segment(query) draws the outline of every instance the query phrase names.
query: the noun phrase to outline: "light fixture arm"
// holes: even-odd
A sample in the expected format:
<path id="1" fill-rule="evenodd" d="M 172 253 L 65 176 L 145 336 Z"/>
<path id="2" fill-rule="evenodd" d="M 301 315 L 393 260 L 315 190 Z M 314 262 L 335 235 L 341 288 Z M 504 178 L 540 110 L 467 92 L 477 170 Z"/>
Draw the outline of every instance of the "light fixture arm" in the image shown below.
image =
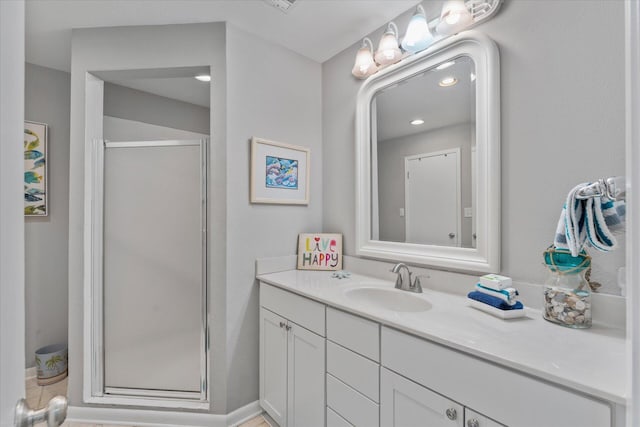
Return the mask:
<path id="1" fill-rule="evenodd" d="M 387 26 L 385 33 L 392 33 L 397 39 L 399 33 L 397 25 L 392 21 L 390 21 Z"/>
<path id="2" fill-rule="evenodd" d="M 372 42 L 370 38 L 366 37 L 364 39 L 363 37 L 361 48 L 363 48 L 368 47 L 371 52 L 374 52 L 374 47 Z"/>

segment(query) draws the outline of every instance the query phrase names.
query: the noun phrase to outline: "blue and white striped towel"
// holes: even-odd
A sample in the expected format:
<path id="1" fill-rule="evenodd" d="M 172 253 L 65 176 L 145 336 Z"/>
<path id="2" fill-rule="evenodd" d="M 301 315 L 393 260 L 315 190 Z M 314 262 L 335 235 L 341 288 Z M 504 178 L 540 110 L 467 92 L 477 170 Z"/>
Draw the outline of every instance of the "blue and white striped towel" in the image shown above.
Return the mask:
<path id="1" fill-rule="evenodd" d="M 591 183 L 582 183 L 573 188 L 569 193 L 558 222 L 554 242 L 556 248 L 569 250 L 574 258 L 578 255 L 587 242 L 596 249 L 602 251 L 610 251 L 616 249 L 618 245 L 613 232 L 623 228 L 626 211 L 626 204 L 622 201 L 614 201 L 604 196 L 596 196 L 586 199 L 580 199 L 576 197 L 579 191 Z"/>
<path id="2" fill-rule="evenodd" d="M 478 283 L 476 286 L 476 291 L 488 295 L 498 298 L 502 300 L 511 306 L 515 305 L 517 301 L 516 298 L 519 294 L 515 288 L 507 288 L 500 290 L 495 290 L 484 286 Z"/>

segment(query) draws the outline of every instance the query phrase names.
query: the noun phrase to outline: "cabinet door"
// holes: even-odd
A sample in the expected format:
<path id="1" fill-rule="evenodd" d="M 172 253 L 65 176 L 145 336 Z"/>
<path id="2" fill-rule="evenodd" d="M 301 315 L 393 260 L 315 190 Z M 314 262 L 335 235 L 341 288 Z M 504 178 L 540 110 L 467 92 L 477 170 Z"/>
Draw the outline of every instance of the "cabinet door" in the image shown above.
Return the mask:
<path id="1" fill-rule="evenodd" d="M 296 324 L 289 322 L 288 351 L 288 400 L 287 423 L 288 427 L 312 427 L 316 426 L 323 427 L 325 423 L 325 339 L 307 330 Z"/>
<path id="2" fill-rule="evenodd" d="M 469 409 L 470 408 L 464 408 L 465 418 L 465 427 L 505 427 L 504 425 L 494 421 L 476 412 Z"/>
<path id="3" fill-rule="evenodd" d="M 441 427 L 463 427 L 464 412 L 462 406 L 452 401 L 386 369 L 381 368 L 381 404 L 380 425 L 387 427 L 413 427 L 418 426 Z"/>
<path id="4" fill-rule="evenodd" d="M 287 337 L 286 320 L 279 316 L 261 307 L 260 312 L 260 347 L 259 351 L 260 363 L 260 405 L 280 426 L 286 426 L 287 385 Z"/>

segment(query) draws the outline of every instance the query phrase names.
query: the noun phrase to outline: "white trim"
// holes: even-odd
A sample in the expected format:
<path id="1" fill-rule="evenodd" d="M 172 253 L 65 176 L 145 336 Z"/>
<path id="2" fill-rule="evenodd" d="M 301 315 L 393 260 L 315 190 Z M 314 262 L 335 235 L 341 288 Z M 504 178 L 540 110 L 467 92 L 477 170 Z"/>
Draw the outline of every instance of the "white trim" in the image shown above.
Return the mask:
<path id="1" fill-rule="evenodd" d="M 85 118 L 85 166 L 84 211 L 84 277 L 83 289 L 84 295 L 83 354 L 83 401 L 87 403 L 115 405 L 147 406 L 161 408 L 210 409 L 210 399 L 208 375 L 210 370 L 208 308 L 207 259 L 207 169 L 208 139 L 196 140 L 136 141 L 113 142 L 107 143 L 103 140 L 103 111 L 104 81 L 87 72 L 86 77 Z M 184 394 L 178 393 L 137 390 L 133 392 L 117 388 L 105 389 L 104 379 L 103 292 L 103 221 L 104 155 L 106 148 L 156 147 L 161 146 L 199 146 L 201 161 L 200 165 L 202 202 L 200 219 L 201 223 L 203 256 L 202 275 L 202 301 L 201 312 L 202 318 L 201 333 L 200 390 L 194 398 L 187 399 Z"/>
<path id="2" fill-rule="evenodd" d="M 101 407 L 84 407 L 70 406 L 68 410 L 67 421 L 77 423 L 148 426 L 165 427 L 173 426 L 194 427 L 224 427 L 235 426 L 258 415 L 263 412 L 257 400 L 225 415 L 221 414 L 200 413 L 169 411 L 158 411 L 139 409 L 109 408 Z"/>
<path id="3" fill-rule="evenodd" d="M 625 5 L 625 23 L 626 63 L 625 67 L 626 83 L 626 165 L 627 236 L 626 259 L 627 309 L 627 371 L 629 372 L 627 388 L 628 401 L 626 411 L 626 425 L 632 427 L 640 424 L 640 369 L 639 365 L 640 355 L 640 292 L 636 285 L 640 280 L 640 264 L 638 260 L 640 253 L 640 209 L 638 205 L 640 197 L 640 136 L 640 83 L 637 78 L 640 73 L 640 3 L 636 0 L 626 0 Z"/>
<path id="4" fill-rule="evenodd" d="M 400 63 L 388 67 L 369 78 L 364 82 L 358 94 L 356 118 L 356 252 L 359 256 L 406 262 L 414 264 L 475 272 L 500 272 L 500 217 L 501 213 L 500 134 L 500 69 L 498 49 L 494 42 L 483 34 L 473 31 L 467 31 L 451 37 Z M 372 100 L 376 92 L 397 82 L 434 67 L 449 58 L 462 55 L 469 56 L 475 61 L 477 71 L 476 90 L 476 103 L 477 179 L 476 183 L 477 203 L 476 211 L 477 247 L 473 248 L 449 247 L 380 241 L 371 239 L 371 143 L 370 110 Z"/>

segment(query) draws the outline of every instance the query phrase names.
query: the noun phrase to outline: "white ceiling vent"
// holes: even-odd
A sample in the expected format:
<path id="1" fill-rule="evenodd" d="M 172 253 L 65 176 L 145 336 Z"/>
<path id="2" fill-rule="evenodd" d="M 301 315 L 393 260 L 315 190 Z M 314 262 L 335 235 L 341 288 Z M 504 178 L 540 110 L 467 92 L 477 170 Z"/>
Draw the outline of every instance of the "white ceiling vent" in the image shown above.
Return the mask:
<path id="1" fill-rule="evenodd" d="M 288 13 L 291 8 L 301 0 L 263 0 L 267 3 L 275 7 L 285 13 Z"/>

